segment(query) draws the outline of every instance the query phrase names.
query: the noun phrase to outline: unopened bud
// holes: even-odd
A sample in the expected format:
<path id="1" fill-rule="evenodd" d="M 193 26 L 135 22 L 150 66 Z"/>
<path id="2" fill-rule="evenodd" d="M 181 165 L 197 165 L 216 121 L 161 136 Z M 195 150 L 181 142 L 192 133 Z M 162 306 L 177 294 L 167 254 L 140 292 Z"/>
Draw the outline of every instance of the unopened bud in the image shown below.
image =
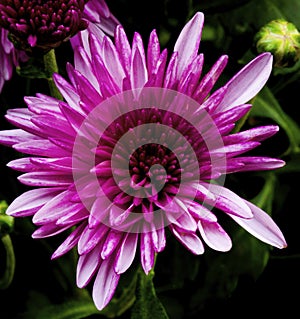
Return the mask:
<path id="1" fill-rule="evenodd" d="M 281 19 L 277 19 L 270 22 L 261 28 L 254 38 L 255 43 L 258 53 L 269 52 L 273 54 L 274 58 L 274 67 L 292 67 L 300 58 L 300 34 L 296 27 L 291 23 Z"/>

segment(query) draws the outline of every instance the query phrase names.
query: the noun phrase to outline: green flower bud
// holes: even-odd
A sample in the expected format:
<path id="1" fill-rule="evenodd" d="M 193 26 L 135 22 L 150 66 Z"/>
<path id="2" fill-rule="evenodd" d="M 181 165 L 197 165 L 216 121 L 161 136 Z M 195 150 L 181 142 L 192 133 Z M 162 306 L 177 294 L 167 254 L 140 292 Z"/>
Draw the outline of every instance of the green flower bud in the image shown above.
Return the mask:
<path id="1" fill-rule="evenodd" d="M 255 35 L 254 39 L 258 53 L 269 52 L 273 54 L 274 58 L 274 67 L 292 67 L 300 58 L 300 34 L 296 27 L 291 23 L 281 19 L 277 19 L 270 22 L 261 28 L 257 34 Z"/>
<path id="2" fill-rule="evenodd" d="M 7 201 L 2 200 L 1 202 L 0 200 L 0 237 L 1 237 L 8 233 L 12 231 L 14 223 L 14 218 L 5 214 L 6 210 L 8 206 L 6 202 Z"/>

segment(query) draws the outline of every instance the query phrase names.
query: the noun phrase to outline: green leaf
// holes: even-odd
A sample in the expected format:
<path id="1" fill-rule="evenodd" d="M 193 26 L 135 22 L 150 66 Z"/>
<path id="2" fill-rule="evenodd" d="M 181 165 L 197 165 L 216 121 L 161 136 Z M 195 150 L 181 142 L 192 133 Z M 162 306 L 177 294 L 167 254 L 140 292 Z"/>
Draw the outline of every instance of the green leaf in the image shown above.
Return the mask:
<path id="1" fill-rule="evenodd" d="M 95 306 L 91 298 L 86 297 L 81 299 L 68 300 L 63 303 L 57 304 L 53 304 L 47 297 L 40 293 L 35 291 L 31 291 L 29 296 L 28 305 L 28 311 L 21 318 L 28 319 L 80 319 L 85 318 L 92 315 L 99 314 L 99 310 Z"/>
<path id="2" fill-rule="evenodd" d="M 254 32 L 259 29 L 267 23 L 275 19 L 284 19 L 293 23 L 299 28 L 300 14 L 300 5 L 298 0 L 252 0 L 247 3 L 243 3 L 232 10 L 228 10 L 227 12 L 223 12 L 220 16 L 223 22 L 228 28 L 231 33 L 238 33 L 253 29 L 254 27 Z"/>
<path id="3" fill-rule="evenodd" d="M 133 306 L 131 314 L 131 319 L 168 319 L 168 316 L 162 304 L 158 298 L 156 294 L 155 288 L 153 283 L 154 271 L 151 271 L 147 276 L 141 269 L 138 273 L 137 285 L 136 294 L 136 300 Z"/>
<path id="4" fill-rule="evenodd" d="M 49 77 L 45 69 L 45 66 L 43 61 L 44 60 L 39 57 L 34 57 L 36 58 L 30 58 L 26 63 L 22 64 L 16 68 L 16 70 L 17 74 L 23 77 L 33 79 L 48 79 Z"/>
<path id="5" fill-rule="evenodd" d="M 252 277 L 254 281 L 261 275 L 267 264 L 269 257 L 269 246 L 261 242 L 256 238 L 248 233 L 243 229 L 237 226 L 232 229 L 230 233 L 233 243 L 233 247 L 229 252 L 223 253 L 212 251 L 207 251 L 203 257 L 207 265 L 206 267 L 207 271 L 203 275 L 203 281 L 200 281 L 199 288 L 192 294 L 189 305 L 189 309 L 192 311 L 196 311 L 203 310 L 207 304 L 209 304 L 228 299 L 238 286 L 239 280 L 242 275 Z"/>
<path id="6" fill-rule="evenodd" d="M 274 96 L 270 90 L 266 86 L 254 100 L 253 107 L 251 111 L 251 115 L 256 116 L 263 117 L 267 117 L 275 121 L 278 125 L 284 129 L 288 137 L 290 144 L 290 150 L 295 153 L 297 153 L 300 151 L 299 147 L 300 143 L 300 128 L 297 123 L 284 112 Z"/>
<path id="7" fill-rule="evenodd" d="M 265 179 L 265 183 L 263 187 L 259 193 L 256 197 L 252 199 L 252 202 L 259 207 L 271 215 L 273 203 L 275 191 L 275 189 L 277 185 L 277 179 L 275 174 L 273 173 L 268 173 L 264 175 Z"/>

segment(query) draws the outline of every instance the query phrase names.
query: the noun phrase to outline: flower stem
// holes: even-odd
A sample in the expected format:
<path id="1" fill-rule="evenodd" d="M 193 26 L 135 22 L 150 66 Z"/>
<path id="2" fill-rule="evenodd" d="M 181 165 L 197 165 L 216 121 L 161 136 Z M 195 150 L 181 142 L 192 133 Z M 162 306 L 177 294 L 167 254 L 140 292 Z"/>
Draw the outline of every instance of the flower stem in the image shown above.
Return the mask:
<path id="1" fill-rule="evenodd" d="M 6 251 L 6 268 L 4 274 L 2 278 L 0 278 L 0 289 L 5 289 L 9 286 L 12 281 L 14 275 L 15 267 L 15 258 L 14 251 L 10 236 L 6 234 L 0 238 L 3 244 Z"/>
<path id="2" fill-rule="evenodd" d="M 51 96 L 61 100 L 63 100 L 63 98 L 61 94 L 55 84 L 53 80 L 53 75 L 54 73 L 58 73 L 58 67 L 56 59 L 55 51 L 56 50 L 52 49 L 44 55 L 44 61 L 45 71 L 47 75 L 47 79 L 50 91 Z"/>

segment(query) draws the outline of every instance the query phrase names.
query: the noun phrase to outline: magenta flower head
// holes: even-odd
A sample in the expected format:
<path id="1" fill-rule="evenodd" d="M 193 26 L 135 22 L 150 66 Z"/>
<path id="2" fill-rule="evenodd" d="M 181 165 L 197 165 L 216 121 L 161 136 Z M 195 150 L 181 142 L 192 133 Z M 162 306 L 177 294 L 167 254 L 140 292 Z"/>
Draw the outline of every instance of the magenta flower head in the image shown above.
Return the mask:
<path id="1" fill-rule="evenodd" d="M 63 1 L 59 0 L 51 1 L 32 0 L 26 1 L 10 1 L 0 0 L 0 25 L 9 31 L 9 37 L 16 47 L 25 51 L 30 54 L 34 51 L 40 51 L 45 52 L 60 45 L 62 42 L 66 41 L 81 31 L 87 28 L 89 21 L 100 27 L 104 26 L 104 31 L 111 33 L 118 22 L 110 12 L 104 0 L 99 1 L 93 0 L 89 1 L 85 0 L 71 1 Z"/>
<path id="2" fill-rule="evenodd" d="M 1 132 L 0 142 L 28 155 L 12 161 L 7 166 L 23 173 L 19 178 L 21 182 L 33 188 L 16 198 L 7 209 L 7 214 L 16 217 L 32 216 L 36 228 L 32 238 L 43 238 L 65 232 L 66 238 L 53 254 L 52 258 L 58 258 L 76 246 L 78 251 L 77 285 L 84 288 L 94 279 L 92 295 L 96 306 L 101 310 L 107 305 L 113 296 L 120 277 L 131 265 L 134 259 L 138 257 L 146 275 L 153 267 L 156 254 L 164 250 L 166 244 L 166 233 L 172 234 L 186 248 L 196 255 L 204 254 L 205 247 L 224 252 L 230 250 L 232 245 L 230 237 L 220 224 L 218 217 L 221 211 L 258 239 L 279 249 L 286 247 L 284 236 L 270 216 L 259 208 L 224 186 L 226 174 L 249 171 L 270 170 L 283 166 L 284 162 L 278 159 L 244 154 L 278 131 L 278 126 L 271 125 L 253 128 L 232 134 L 235 123 L 250 110 L 251 105 L 246 103 L 264 87 L 272 69 L 272 55 L 268 53 L 261 54 L 245 66 L 223 86 L 212 91 L 228 60 L 227 56 L 220 57 L 210 70 L 202 76 L 203 54 L 198 54 L 204 18 L 198 11 L 184 27 L 175 44 L 174 51 L 169 58 L 166 50 L 161 50 L 155 30 L 151 33 L 146 50 L 140 35 L 136 32 L 130 45 L 122 26 L 117 26 L 113 42 L 107 35 L 100 40 L 91 32 L 87 41 L 79 41 L 75 54 L 75 66 L 67 64 L 68 80 L 55 73 L 54 80 L 65 101 L 40 94 L 24 98 L 29 108 L 8 110 L 6 119 L 18 128 Z"/>

